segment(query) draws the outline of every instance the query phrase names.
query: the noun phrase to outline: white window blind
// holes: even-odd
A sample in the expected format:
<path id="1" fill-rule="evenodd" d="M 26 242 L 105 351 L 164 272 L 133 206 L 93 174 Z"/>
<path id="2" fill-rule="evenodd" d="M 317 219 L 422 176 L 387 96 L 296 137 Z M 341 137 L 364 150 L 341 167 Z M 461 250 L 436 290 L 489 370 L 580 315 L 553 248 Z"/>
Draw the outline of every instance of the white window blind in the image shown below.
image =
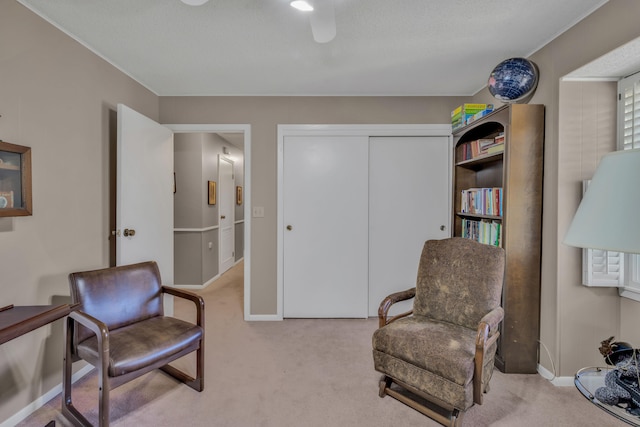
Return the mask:
<path id="1" fill-rule="evenodd" d="M 629 149 L 640 148 L 640 73 L 636 73 L 619 81 L 618 88 L 619 97 L 618 118 L 618 149 L 624 150 Z M 640 255 L 634 254 L 624 254 L 625 273 L 623 282 L 619 290 L 620 295 L 640 301 Z"/>
<path id="2" fill-rule="evenodd" d="M 620 80 L 618 85 L 619 101 L 618 116 L 619 114 L 619 142 L 618 140 L 619 149 L 625 149 L 640 148 L 640 74 L 635 74 Z"/>

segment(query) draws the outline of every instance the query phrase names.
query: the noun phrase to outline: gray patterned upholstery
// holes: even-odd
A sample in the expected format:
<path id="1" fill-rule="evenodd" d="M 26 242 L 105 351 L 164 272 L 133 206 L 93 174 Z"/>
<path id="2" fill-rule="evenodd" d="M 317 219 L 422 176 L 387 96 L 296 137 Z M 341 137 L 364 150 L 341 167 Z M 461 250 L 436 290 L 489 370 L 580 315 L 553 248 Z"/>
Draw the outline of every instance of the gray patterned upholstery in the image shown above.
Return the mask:
<path id="1" fill-rule="evenodd" d="M 504 272 L 504 250 L 457 237 L 443 240 L 430 240 L 425 243 L 420 260 L 412 316 L 401 318 L 387 324 L 376 331 L 373 336 L 373 356 L 375 369 L 396 381 L 414 388 L 430 397 L 432 401 L 464 411 L 474 404 L 474 385 L 476 345 L 479 324 L 484 321 L 489 327 L 489 337 L 495 335 L 505 313 L 500 306 Z M 481 387 L 485 391 L 492 372 L 497 343 L 489 340 L 490 344 L 484 353 Z"/>

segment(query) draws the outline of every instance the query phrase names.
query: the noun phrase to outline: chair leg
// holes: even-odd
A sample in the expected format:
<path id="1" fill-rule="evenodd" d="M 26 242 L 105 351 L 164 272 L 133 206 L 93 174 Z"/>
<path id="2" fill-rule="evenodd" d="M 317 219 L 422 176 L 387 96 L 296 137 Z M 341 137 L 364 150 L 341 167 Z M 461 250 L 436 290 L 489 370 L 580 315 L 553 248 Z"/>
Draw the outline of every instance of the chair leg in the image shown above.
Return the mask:
<path id="1" fill-rule="evenodd" d="M 193 378 L 182 371 L 172 366 L 168 365 L 162 366 L 160 369 L 166 373 L 187 385 L 200 393 L 204 390 L 204 344 L 202 340 L 199 348 L 196 352 L 196 378 Z"/>
<path id="2" fill-rule="evenodd" d="M 65 352 L 63 361 L 62 406 L 62 413 L 74 426 L 83 427 L 90 427 L 93 425 L 73 406 L 72 397 L 72 366 L 71 343 L 73 332 L 73 321 L 71 318 L 67 318 L 67 326 L 64 331 Z"/>
<path id="3" fill-rule="evenodd" d="M 65 339 L 65 352 L 63 364 L 63 388 L 62 393 L 63 397 L 62 406 L 62 413 L 74 426 L 81 427 L 94 427 L 73 405 L 72 398 L 72 358 L 71 351 L 74 319 L 67 318 L 67 326 L 64 331 Z M 103 363 L 98 368 L 99 402 L 99 427 L 109 427 L 109 389 L 110 385 L 108 381 L 106 366 L 107 360 L 102 357 Z"/>
<path id="4" fill-rule="evenodd" d="M 387 376 L 383 376 L 380 381 L 379 384 L 379 397 L 384 398 L 387 393 L 386 394 L 386 389 L 391 386 L 392 380 L 392 379 Z"/>

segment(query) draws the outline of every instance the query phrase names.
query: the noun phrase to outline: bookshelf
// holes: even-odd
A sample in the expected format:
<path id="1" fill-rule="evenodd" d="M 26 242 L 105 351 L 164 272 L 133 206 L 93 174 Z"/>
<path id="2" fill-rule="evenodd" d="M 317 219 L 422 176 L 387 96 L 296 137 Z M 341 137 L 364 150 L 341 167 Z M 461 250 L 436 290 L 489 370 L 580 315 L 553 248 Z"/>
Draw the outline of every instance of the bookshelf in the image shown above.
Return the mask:
<path id="1" fill-rule="evenodd" d="M 505 281 L 503 290 L 502 303 L 505 312 L 496 357 L 496 366 L 504 373 L 533 373 L 537 372 L 539 326 L 543 156 L 544 134 L 544 105 L 512 104 L 500 107 L 484 117 L 454 132 L 454 162 L 452 227 L 453 235 L 480 240 L 484 243 L 502 246 L 506 254 Z M 487 189 L 501 189 L 500 207 L 489 212 L 464 208 L 463 197 L 468 197 L 469 190 L 485 193 Z M 469 235 L 470 223 L 485 229 L 484 233 Z M 482 150 L 477 140 L 491 146 L 489 140 L 498 140 L 491 150 Z M 476 194 L 476 201 L 480 207 L 488 205 L 487 195 L 481 195 L 478 203 Z M 473 143 L 477 146 L 468 155 Z"/>

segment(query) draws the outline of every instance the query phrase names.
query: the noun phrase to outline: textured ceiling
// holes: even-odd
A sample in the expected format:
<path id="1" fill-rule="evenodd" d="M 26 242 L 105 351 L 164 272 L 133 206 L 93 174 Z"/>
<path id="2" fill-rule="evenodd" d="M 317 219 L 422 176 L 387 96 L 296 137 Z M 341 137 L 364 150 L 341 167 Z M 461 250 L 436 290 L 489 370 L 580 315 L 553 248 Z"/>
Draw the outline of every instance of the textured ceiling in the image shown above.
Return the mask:
<path id="1" fill-rule="evenodd" d="M 481 89 L 494 66 L 509 57 L 530 55 L 603 4 L 606 0 L 314 0 L 334 2 L 337 36 L 327 44 L 313 41 L 308 15 L 291 8 L 288 0 L 211 0 L 202 6 L 193 7 L 176 0 L 18 0 L 23 4 L 73 37 L 158 95 L 426 95 L 469 96 Z"/>
<path id="2" fill-rule="evenodd" d="M 578 80 L 601 79 L 608 79 L 617 80 L 631 74 L 636 73 L 640 70 L 640 38 L 631 41 L 566 75 L 565 79 L 569 80 L 574 79 Z"/>

